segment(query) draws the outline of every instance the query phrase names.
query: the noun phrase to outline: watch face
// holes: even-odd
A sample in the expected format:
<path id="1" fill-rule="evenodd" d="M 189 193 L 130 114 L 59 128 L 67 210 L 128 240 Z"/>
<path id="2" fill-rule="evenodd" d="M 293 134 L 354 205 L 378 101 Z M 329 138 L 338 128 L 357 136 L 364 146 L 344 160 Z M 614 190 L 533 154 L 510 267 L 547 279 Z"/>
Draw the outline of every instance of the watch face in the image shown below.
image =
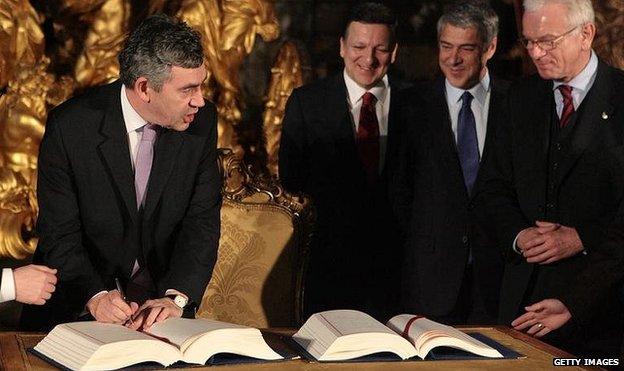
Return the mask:
<path id="1" fill-rule="evenodd" d="M 187 303 L 187 299 L 180 295 L 176 295 L 175 299 L 174 300 L 175 303 L 178 307 L 183 308 L 185 307 Z"/>

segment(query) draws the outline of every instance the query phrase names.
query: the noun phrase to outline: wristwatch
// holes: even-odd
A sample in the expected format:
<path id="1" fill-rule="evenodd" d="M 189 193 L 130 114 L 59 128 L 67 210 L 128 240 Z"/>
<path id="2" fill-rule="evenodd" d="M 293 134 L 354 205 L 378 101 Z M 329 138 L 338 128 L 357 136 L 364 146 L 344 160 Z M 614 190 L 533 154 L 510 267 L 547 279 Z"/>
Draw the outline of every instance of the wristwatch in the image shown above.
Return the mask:
<path id="1" fill-rule="evenodd" d="M 165 295 L 165 297 L 167 297 L 173 300 L 174 302 L 179 308 L 184 309 L 188 302 L 188 299 L 185 297 L 181 295 L 177 294 L 171 294 L 169 295 Z"/>

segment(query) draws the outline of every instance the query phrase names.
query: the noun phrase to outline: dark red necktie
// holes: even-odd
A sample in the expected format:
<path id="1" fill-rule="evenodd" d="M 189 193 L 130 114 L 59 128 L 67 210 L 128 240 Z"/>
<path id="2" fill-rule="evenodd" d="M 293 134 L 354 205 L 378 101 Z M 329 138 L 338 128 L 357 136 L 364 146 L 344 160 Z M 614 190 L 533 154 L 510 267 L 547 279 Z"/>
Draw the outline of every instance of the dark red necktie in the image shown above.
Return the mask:
<path id="1" fill-rule="evenodd" d="M 375 105 L 376 101 L 376 97 L 370 92 L 366 92 L 362 97 L 362 103 L 359 120 L 356 140 L 359 157 L 362 164 L 367 174 L 367 178 L 369 185 L 373 185 L 376 181 L 378 176 L 379 168 L 380 145 L 379 144 L 379 128 Z"/>
<path id="2" fill-rule="evenodd" d="M 572 94 L 572 87 L 567 85 L 561 85 L 558 87 L 563 97 L 563 107 L 560 119 L 560 127 L 563 128 L 567 125 L 572 115 L 575 111 L 573 103 Z"/>

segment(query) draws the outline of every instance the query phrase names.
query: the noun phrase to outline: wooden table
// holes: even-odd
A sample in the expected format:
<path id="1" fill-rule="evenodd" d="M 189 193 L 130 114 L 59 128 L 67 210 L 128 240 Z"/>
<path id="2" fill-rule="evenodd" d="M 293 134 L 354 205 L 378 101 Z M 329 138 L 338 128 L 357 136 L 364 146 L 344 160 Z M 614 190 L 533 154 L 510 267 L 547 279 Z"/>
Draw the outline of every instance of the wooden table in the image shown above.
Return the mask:
<path id="1" fill-rule="evenodd" d="M 553 357 L 574 358 L 573 356 L 527 335 L 505 327 L 467 327 L 461 329 L 467 331 L 478 331 L 523 355 L 523 358 L 510 360 L 492 360 L 446 361 L 355 363 L 313 363 L 302 360 L 295 360 L 273 363 L 245 364 L 221 366 L 211 366 L 213 370 L 306 370 L 381 370 L 385 371 L 402 370 L 496 370 L 506 371 L 513 370 L 534 370 L 563 369 L 559 367 L 553 367 Z M 27 351 L 43 338 L 45 334 L 37 333 L 11 332 L 0 332 L 0 369 L 13 371 L 30 370 L 55 370 L 55 368 Z M 293 330 L 283 329 L 270 329 L 265 332 L 284 334 L 292 334 Z M 574 370 L 601 370 L 596 367 L 565 367 L 565 371 Z M 205 367 L 193 367 L 196 369 Z"/>

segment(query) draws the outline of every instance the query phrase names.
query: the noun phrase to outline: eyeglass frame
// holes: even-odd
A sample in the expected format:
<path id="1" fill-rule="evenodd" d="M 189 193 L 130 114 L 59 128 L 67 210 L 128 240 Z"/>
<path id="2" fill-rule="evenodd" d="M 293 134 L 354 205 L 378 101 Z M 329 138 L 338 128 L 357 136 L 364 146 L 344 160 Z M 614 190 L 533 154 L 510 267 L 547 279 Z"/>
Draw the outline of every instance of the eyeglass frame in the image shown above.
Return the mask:
<path id="1" fill-rule="evenodd" d="M 518 41 L 524 48 L 529 49 L 532 47 L 538 47 L 544 51 L 550 51 L 556 49 L 561 41 L 570 34 L 576 29 L 583 25 L 577 25 L 560 35 L 556 37 L 552 40 L 542 40 L 542 41 L 535 39 L 536 40 L 531 40 L 524 37 L 519 37 Z M 550 45 L 549 47 L 544 47 L 544 43 Z"/>

